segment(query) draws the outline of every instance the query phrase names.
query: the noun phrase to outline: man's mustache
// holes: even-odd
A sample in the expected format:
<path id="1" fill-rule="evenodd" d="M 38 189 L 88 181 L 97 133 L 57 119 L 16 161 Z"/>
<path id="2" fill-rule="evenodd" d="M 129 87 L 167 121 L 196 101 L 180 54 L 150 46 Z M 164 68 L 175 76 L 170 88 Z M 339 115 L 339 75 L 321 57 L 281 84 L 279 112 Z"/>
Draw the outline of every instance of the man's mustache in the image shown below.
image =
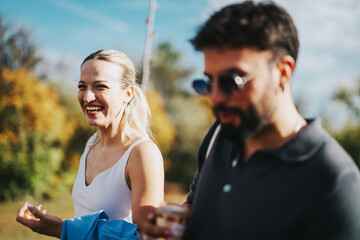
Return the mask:
<path id="1" fill-rule="evenodd" d="M 246 116 L 245 115 L 245 113 L 242 109 L 235 107 L 229 107 L 223 104 L 219 104 L 213 107 L 213 111 L 215 114 L 216 116 L 219 112 L 230 113 L 234 113 L 240 115 L 242 117 Z"/>

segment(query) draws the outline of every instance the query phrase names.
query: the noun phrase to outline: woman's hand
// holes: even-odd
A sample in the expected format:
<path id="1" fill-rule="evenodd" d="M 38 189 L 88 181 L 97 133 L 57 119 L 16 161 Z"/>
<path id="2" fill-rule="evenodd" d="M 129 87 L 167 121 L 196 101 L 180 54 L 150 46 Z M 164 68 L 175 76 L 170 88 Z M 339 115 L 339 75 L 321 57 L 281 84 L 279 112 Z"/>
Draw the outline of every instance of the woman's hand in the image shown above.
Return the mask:
<path id="1" fill-rule="evenodd" d="M 31 229 L 33 231 L 42 234 L 59 238 L 61 237 L 61 232 L 63 220 L 59 217 L 46 214 L 46 211 L 41 211 L 41 206 L 35 207 L 29 204 L 25 203 L 19 210 L 16 219 L 16 221 Z"/>

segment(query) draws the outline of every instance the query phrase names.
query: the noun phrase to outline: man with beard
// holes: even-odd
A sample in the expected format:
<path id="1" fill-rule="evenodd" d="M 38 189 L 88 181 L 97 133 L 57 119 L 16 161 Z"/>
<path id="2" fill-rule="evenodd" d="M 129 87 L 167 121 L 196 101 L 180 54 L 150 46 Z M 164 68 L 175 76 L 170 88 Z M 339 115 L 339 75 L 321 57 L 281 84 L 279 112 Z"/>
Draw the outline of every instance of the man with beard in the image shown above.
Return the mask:
<path id="1" fill-rule="evenodd" d="M 296 29 L 291 18 L 284 9 L 273 3 L 261 3 L 245 2 L 228 6 L 215 13 L 199 30 L 196 37 L 191 41 L 196 49 L 202 51 L 204 56 L 206 80 L 196 80 L 193 84 L 197 91 L 210 97 L 217 120 L 206 136 L 199 150 L 198 168 L 187 198 L 187 203 L 192 207 L 191 218 L 186 228 L 184 239 L 292 239 L 360 239 L 360 174 L 352 159 L 330 135 L 321 127 L 320 120 L 303 118 L 297 111 L 291 95 L 290 83 L 294 72 L 299 43 Z M 147 236 L 170 237 L 169 230 L 149 224 L 145 229 Z"/>

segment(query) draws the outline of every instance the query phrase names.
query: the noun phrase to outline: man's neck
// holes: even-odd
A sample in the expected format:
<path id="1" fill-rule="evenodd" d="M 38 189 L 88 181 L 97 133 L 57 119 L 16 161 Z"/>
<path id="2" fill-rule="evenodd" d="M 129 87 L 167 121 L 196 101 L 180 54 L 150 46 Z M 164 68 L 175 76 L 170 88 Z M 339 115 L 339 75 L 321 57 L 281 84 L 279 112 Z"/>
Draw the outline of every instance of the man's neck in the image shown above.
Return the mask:
<path id="1" fill-rule="evenodd" d="M 245 162 L 257 151 L 261 149 L 277 149 L 288 141 L 292 138 L 306 125 L 306 121 L 296 111 L 296 114 L 288 115 L 288 117 L 276 120 L 276 119 L 263 128 L 259 133 L 245 140 L 244 149 L 244 158 Z"/>

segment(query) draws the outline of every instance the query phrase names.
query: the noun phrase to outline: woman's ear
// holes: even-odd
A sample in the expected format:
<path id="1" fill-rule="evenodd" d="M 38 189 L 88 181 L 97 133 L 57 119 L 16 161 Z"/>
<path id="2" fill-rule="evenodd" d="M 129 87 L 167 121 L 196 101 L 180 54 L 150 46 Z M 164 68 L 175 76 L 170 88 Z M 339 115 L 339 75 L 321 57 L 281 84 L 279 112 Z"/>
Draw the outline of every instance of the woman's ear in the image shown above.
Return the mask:
<path id="1" fill-rule="evenodd" d="M 289 55 L 284 55 L 278 63 L 278 68 L 280 72 L 280 80 L 279 85 L 280 83 L 280 88 L 283 90 L 288 86 L 290 85 L 293 74 L 295 67 L 295 60 Z"/>
<path id="2" fill-rule="evenodd" d="M 124 103 L 125 101 L 127 105 L 132 99 L 133 98 L 135 89 L 134 86 L 128 86 L 130 87 L 126 88 L 125 93 L 125 98 Z"/>

